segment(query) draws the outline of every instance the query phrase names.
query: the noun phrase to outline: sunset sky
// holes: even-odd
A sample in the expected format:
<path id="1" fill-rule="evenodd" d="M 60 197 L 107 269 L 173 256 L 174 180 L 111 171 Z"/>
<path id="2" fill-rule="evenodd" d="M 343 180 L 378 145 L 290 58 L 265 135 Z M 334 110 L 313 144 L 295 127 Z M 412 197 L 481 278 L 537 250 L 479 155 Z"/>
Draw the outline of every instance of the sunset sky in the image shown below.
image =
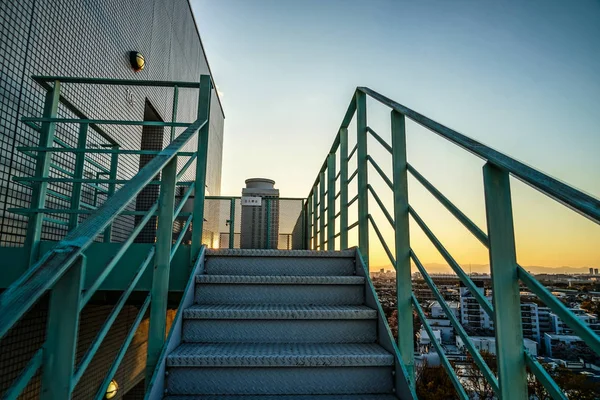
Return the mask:
<path id="1" fill-rule="evenodd" d="M 283 197 L 306 197 L 328 150 L 356 86 L 367 86 L 427 116 L 596 197 L 600 197 L 600 22 L 600 3 L 594 0 L 569 2 L 551 0 L 494 2 L 468 1 L 334 0 L 192 0 L 194 12 L 226 114 L 222 194 L 238 196 L 247 177 L 273 178 Z M 600 227 L 513 179 L 512 191 L 519 262 L 524 266 L 575 267 L 600 267 Z M 413 123 L 407 125 L 409 161 L 485 231 L 486 227 L 483 199 L 482 161 Z M 488 263 L 487 251 L 416 182 L 410 181 L 410 202 L 461 265 Z M 411 225 L 411 245 L 424 263 L 444 262 L 416 225 Z M 368 124 L 389 140 L 389 110 L 372 101 L 368 103 Z M 390 265 L 372 234 L 371 266 L 376 267 Z M 390 157 L 371 139 L 368 150 L 391 173 Z M 388 205 L 391 192 L 373 177 L 373 186 Z M 382 216 L 372 211 L 391 245 L 391 228 Z"/>

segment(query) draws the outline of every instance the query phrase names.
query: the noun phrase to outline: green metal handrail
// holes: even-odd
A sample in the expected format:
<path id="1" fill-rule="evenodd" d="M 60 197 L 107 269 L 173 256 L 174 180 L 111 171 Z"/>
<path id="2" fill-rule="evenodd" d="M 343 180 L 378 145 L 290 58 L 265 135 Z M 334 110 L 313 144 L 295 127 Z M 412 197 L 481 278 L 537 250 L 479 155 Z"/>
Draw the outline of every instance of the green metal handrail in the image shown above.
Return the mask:
<path id="1" fill-rule="evenodd" d="M 30 208 L 10 210 L 30 216 L 25 248 L 31 263 L 30 268 L 0 295 L 0 339 L 4 336 L 47 291 L 51 292 L 48 316 L 46 340 L 4 396 L 8 399 L 15 399 L 41 367 L 41 392 L 44 399 L 67 399 L 83 375 L 120 312 L 150 264 L 154 263 L 152 287 L 96 395 L 97 400 L 103 398 L 107 387 L 116 372 L 139 325 L 149 308 L 150 312 L 147 364 L 147 372 L 151 376 L 165 341 L 166 314 L 169 276 L 172 259 L 188 228 L 192 226 L 191 262 L 199 256 L 203 223 L 204 191 L 196 191 L 193 213 L 181 213 L 183 203 L 175 208 L 175 190 L 177 185 L 189 186 L 183 198 L 188 199 L 194 187 L 205 187 L 211 86 L 210 77 L 202 75 L 199 83 L 176 82 L 179 86 L 199 89 L 197 121 L 190 123 L 165 122 L 161 126 L 186 126 L 185 130 L 161 151 L 147 153 L 156 155 L 130 180 L 116 180 L 118 154 L 142 154 L 143 152 L 121 150 L 116 142 L 109 140 L 110 149 L 85 149 L 85 129 L 81 129 L 77 148 L 53 148 L 55 125 L 61 123 L 74 123 L 100 130 L 99 125 L 107 124 L 126 125 L 149 125 L 132 121 L 90 120 L 60 94 L 62 84 L 69 83 L 174 87 L 172 82 L 140 81 L 52 77 L 34 77 L 47 90 L 44 118 L 23 118 L 30 125 L 41 121 L 39 146 L 20 149 L 37 152 L 36 173 L 35 177 L 15 178 L 18 182 L 32 182 L 33 196 Z M 158 216 L 157 238 L 79 363 L 74 365 L 79 314 L 125 254 L 142 230 L 154 215 Z M 124 214 L 143 216 L 140 221 L 90 286 L 83 291 L 83 279 L 86 263 L 85 251 L 101 235 L 110 242 L 110 226 L 117 217 Z M 46 196 L 54 193 L 47 188 L 48 183 L 66 182 L 65 178 L 49 177 L 50 153 L 63 151 L 76 153 L 74 177 L 68 179 L 74 186 L 70 209 L 45 209 Z M 69 214 L 69 233 L 49 251 L 38 259 L 37 251 L 44 214 Z M 106 202 L 94 210 L 82 210 L 78 186 L 92 183 L 109 183 Z M 100 152 L 112 153 L 111 164 L 101 172 L 109 174 L 109 179 L 83 179 L 81 166 L 87 161 L 86 154 Z M 126 211 L 127 207 L 145 187 L 152 184 L 160 184 L 159 200 L 146 211 Z M 194 182 L 181 181 L 185 171 L 193 164 L 189 160 L 181 170 L 177 171 L 177 157 L 184 154 L 196 161 L 196 177 Z M 187 217 L 184 227 L 173 245 L 172 231 L 174 219 L 183 215 Z M 61 104 L 80 119 L 63 119 L 56 116 Z M 197 152 L 183 152 L 184 148 L 194 137 L 198 137 Z M 90 216 L 79 225 L 78 217 L 82 213 Z M 162 175 L 160 181 L 153 181 L 158 174 Z M 105 138 L 111 139 L 104 131 L 100 131 Z M 115 184 L 123 184 L 117 191 Z"/>
<path id="2" fill-rule="evenodd" d="M 588 195 L 426 117 L 368 88 L 358 87 L 348 107 L 335 139 L 306 200 L 307 244 L 314 249 L 334 249 L 333 238 L 340 237 L 340 249 L 348 248 L 348 231 L 358 226 L 359 248 L 368 266 L 369 244 L 369 228 L 373 230 L 396 272 L 398 300 L 398 346 L 407 370 L 412 375 L 414 365 L 412 315 L 414 308 L 440 357 L 460 398 L 467 399 L 466 391 L 435 338 L 420 306 L 412 291 L 411 276 L 411 259 L 417 267 L 458 333 L 462 337 L 467 349 L 498 397 L 502 399 L 525 399 L 527 395 L 526 382 L 527 366 L 554 399 L 566 399 L 565 395 L 540 364 L 524 349 L 521 323 L 519 285 L 520 281 L 535 294 L 598 354 L 600 354 L 600 337 L 572 313 L 542 285 L 516 262 L 509 175 L 513 176 L 585 217 L 600 224 L 600 201 Z M 406 117 L 487 161 L 483 169 L 488 234 L 483 231 L 406 160 Z M 495 328 L 498 363 L 498 377 L 493 374 L 444 300 L 436 286 L 410 247 L 409 218 L 412 218 L 453 270 L 461 282 L 469 289 L 481 308 L 495 321 Z M 409 173 L 422 185 L 489 250 L 492 273 L 493 305 L 480 291 L 409 203 L 407 178 Z M 391 144 L 388 143 L 367 124 L 366 95 L 391 108 Z M 369 134 L 392 156 L 393 177 L 389 178 L 366 148 Z M 377 207 L 394 229 L 394 246 L 389 246 L 370 211 L 369 197 L 376 201 Z M 368 170 L 369 164 L 393 194 L 393 210 L 388 209 L 369 181 Z M 348 128 L 352 118 L 356 118 L 357 144 L 348 152 Z M 358 201 L 358 221 L 348 225 L 347 209 Z M 347 215 L 324 213 L 340 197 L 339 207 Z M 331 196 L 329 192 L 335 188 L 331 181 L 332 176 L 342 176 L 339 192 Z M 357 176 L 357 195 L 348 201 L 348 187 Z M 357 169 L 348 177 L 348 160 L 357 155 Z M 332 161 L 338 154 L 341 161 L 338 172 Z M 338 232 L 335 221 L 340 216 Z"/>

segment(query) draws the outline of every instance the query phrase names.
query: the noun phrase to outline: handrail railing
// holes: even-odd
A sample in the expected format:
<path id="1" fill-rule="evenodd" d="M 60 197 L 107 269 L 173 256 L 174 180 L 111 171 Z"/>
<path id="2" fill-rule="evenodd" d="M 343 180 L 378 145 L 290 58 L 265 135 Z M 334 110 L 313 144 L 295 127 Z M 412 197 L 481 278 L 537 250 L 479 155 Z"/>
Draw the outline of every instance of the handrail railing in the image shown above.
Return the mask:
<path id="1" fill-rule="evenodd" d="M 138 326 L 149 308 L 150 312 L 147 363 L 147 373 L 152 374 L 165 340 L 167 298 L 171 260 L 191 224 L 191 262 L 199 255 L 203 222 L 204 190 L 196 191 L 193 212 L 181 213 L 183 204 L 175 207 L 176 185 L 188 186 L 183 198 L 187 201 L 195 187 L 205 188 L 211 85 L 210 76 L 202 75 L 199 82 L 168 82 L 52 77 L 33 77 L 48 90 L 43 118 L 23 118 L 28 125 L 41 121 L 39 146 L 20 149 L 36 153 L 36 173 L 34 177 L 14 178 L 19 182 L 32 182 L 33 197 L 30 208 L 10 210 L 29 216 L 26 250 L 31 263 L 29 269 L 0 295 L 0 339 L 4 336 L 46 292 L 50 291 L 46 340 L 5 395 L 9 400 L 17 397 L 41 367 L 41 390 L 45 399 L 67 399 L 83 375 L 127 300 L 152 261 L 154 265 L 151 289 L 96 396 L 97 400 L 105 397 L 106 387 L 119 366 Z M 124 85 L 195 88 L 199 90 L 197 120 L 191 123 L 168 122 L 164 123 L 89 119 L 61 95 L 61 85 L 66 83 Z M 80 313 L 130 247 L 142 230 L 156 214 L 158 219 L 155 245 L 149 251 L 81 360 L 75 366 L 75 355 Z M 77 148 L 53 148 L 55 126 L 62 123 L 76 123 L 83 127 L 91 126 L 106 139 L 111 139 L 99 126 L 104 125 L 155 125 L 187 128 L 160 152 L 122 151 L 116 142 L 109 140 L 110 149 L 86 149 L 86 129 L 81 128 Z M 86 263 L 85 251 L 101 235 L 110 242 L 110 224 L 122 214 L 140 215 L 141 219 L 91 285 L 84 290 L 83 281 Z M 49 251 L 37 259 L 43 215 L 55 213 L 69 215 L 69 233 Z M 112 153 L 111 164 L 104 172 L 109 174 L 109 179 L 83 178 L 82 169 L 86 154 L 97 152 Z M 117 156 L 121 154 L 147 154 L 155 156 L 130 179 L 117 179 Z M 46 209 L 48 183 L 69 182 L 73 184 L 70 209 Z M 49 177 L 50 154 L 63 151 L 75 154 L 75 170 L 72 179 Z M 108 199 L 96 209 L 82 210 L 80 184 L 108 184 Z M 147 210 L 134 212 L 125 209 L 146 186 L 160 184 L 159 199 Z M 178 171 L 177 158 L 184 155 L 197 162 L 194 182 L 181 181 L 185 172 L 192 164 L 190 160 Z M 187 218 L 184 227 L 173 244 L 173 219 L 185 214 Z M 57 111 L 61 104 L 79 119 L 57 118 Z M 185 147 L 194 137 L 198 138 L 196 152 L 183 151 Z M 79 224 L 78 215 L 89 215 Z M 175 94 L 173 106 L 176 110 L 178 98 Z M 116 191 L 116 184 L 123 185 Z M 155 180 L 160 173 L 160 181 Z"/>
<path id="2" fill-rule="evenodd" d="M 307 236 L 306 242 L 314 249 L 324 249 L 324 238 L 332 249 L 332 238 L 340 237 L 339 248 L 348 247 L 348 230 L 358 227 L 358 244 L 368 266 L 369 244 L 369 230 L 372 229 L 396 271 L 398 322 L 398 346 L 407 369 L 412 375 L 414 360 L 412 316 L 413 306 L 432 342 L 437 344 L 425 315 L 412 291 L 411 274 L 411 259 L 416 266 L 464 343 L 469 353 L 498 397 L 504 399 L 527 399 L 526 367 L 533 373 L 554 399 L 566 399 L 565 395 L 538 361 L 524 349 L 522 329 L 519 288 L 520 282 L 535 294 L 578 335 L 595 353 L 600 354 L 600 337 L 570 311 L 530 274 L 517 264 L 516 257 L 509 175 L 513 176 L 592 221 L 600 224 L 600 204 L 599 200 L 430 119 L 366 87 L 358 87 L 348 108 L 329 152 L 308 195 L 306 204 Z M 483 171 L 487 225 L 487 234 L 482 230 L 407 161 L 406 152 L 405 121 L 406 117 L 486 161 Z M 471 293 L 481 309 L 495 321 L 496 350 L 498 369 L 497 376 L 490 370 L 410 246 L 409 218 L 413 219 Z M 409 173 L 421 184 L 472 234 L 489 250 L 492 275 L 493 303 L 484 295 L 409 203 L 407 179 Z M 391 144 L 387 142 L 367 124 L 366 95 L 391 108 Z M 367 149 L 367 138 L 370 134 L 392 157 L 392 178 L 386 174 Z M 339 208 L 346 211 L 353 203 L 358 202 L 358 220 L 349 225 L 347 217 L 336 222 L 323 212 L 340 196 Z M 394 242 L 392 246 L 386 242 L 383 234 L 371 212 L 369 197 L 376 201 L 377 208 L 393 228 Z M 393 202 L 387 205 L 369 182 L 368 169 L 369 165 L 393 193 Z M 460 398 L 466 399 L 468 388 L 458 387 L 462 382 L 443 353 L 443 348 L 434 344 Z M 323 194 L 335 191 L 335 185 L 324 177 L 339 176 L 348 177 L 347 161 L 356 155 L 357 169 L 346 179 L 340 181 L 339 192 L 330 197 Z M 348 154 L 348 128 L 353 118 L 356 118 L 357 142 Z M 348 188 L 356 176 L 357 195 L 348 201 Z M 343 161 L 338 167 L 330 161 L 338 156 Z"/>

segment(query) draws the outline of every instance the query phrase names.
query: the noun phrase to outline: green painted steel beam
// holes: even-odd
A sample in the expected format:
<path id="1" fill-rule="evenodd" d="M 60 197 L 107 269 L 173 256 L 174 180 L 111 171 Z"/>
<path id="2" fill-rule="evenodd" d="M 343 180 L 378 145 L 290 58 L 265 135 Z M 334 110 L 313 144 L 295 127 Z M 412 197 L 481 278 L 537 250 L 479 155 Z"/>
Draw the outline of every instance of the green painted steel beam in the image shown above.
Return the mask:
<path id="1" fill-rule="evenodd" d="M 192 220 L 192 215 L 190 214 L 187 219 L 178 236 L 177 239 L 173 245 L 170 254 L 170 262 L 172 263 L 177 251 L 179 248 L 191 224 Z"/>
<path id="2" fill-rule="evenodd" d="M 368 219 L 371 223 L 371 227 L 372 226 L 388 258 L 393 267 L 396 268 L 395 263 L 396 265 L 396 261 L 395 258 L 389 248 L 379 228 L 370 214 L 368 215 Z"/>
<path id="3" fill-rule="evenodd" d="M 527 286 L 529 290 L 537 296 L 570 328 L 596 353 L 600 355 L 600 337 L 593 331 L 573 313 L 559 300 L 538 281 L 522 267 L 518 266 L 517 271 L 519 279 Z"/>
<path id="4" fill-rule="evenodd" d="M 205 195 L 209 133 L 209 126 L 211 95 L 211 78 L 207 75 L 202 75 L 199 84 L 198 105 L 197 118 L 207 122 L 199 131 L 197 138 L 195 181 L 195 189 L 193 209 L 192 231 L 191 240 L 191 252 L 190 267 L 195 263 L 196 259 L 199 255 L 202 244 L 202 235 L 204 219 Z"/>
<path id="5" fill-rule="evenodd" d="M 393 184 L 392 182 L 387 176 L 381 168 L 375 161 L 372 157 L 368 156 L 367 155 L 367 159 L 374 168 L 378 174 L 379 174 L 382 179 L 391 190 L 393 190 Z"/>
<path id="6" fill-rule="evenodd" d="M 474 235 L 484 246 L 488 247 L 488 240 L 487 235 L 446 197 L 417 171 L 413 166 L 407 163 L 407 169 L 415 179 L 423 185 L 436 199 Z"/>
<path id="7" fill-rule="evenodd" d="M 72 186 L 72 191 L 70 205 L 71 209 L 76 210 L 80 209 L 81 204 L 82 182 L 75 182 Z M 85 157 L 85 153 L 79 153 L 76 155 L 73 176 L 74 179 L 83 179 Z M 85 149 L 87 140 L 88 124 L 81 124 L 79 130 L 77 146 L 78 149 Z M 77 226 L 79 219 L 79 214 L 71 214 L 69 217 L 69 221 L 68 226 L 70 231 Z"/>
<path id="8" fill-rule="evenodd" d="M 525 350 L 525 361 L 527 366 L 533 373 L 538 380 L 544 387 L 550 395 L 554 400 L 569 400 L 565 394 L 552 378 L 541 364 Z"/>
<path id="9" fill-rule="evenodd" d="M 189 88 L 198 89 L 198 82 L 174 81 L 141 80 L 123 79 L 101 78 L 77 77 L 55 76 L 47 76 L 35 75 L 31 78 L 38 83 L 57 81 L 57 80 L 63 83 L 72 83 L 87 84 L 102 85 L 125 86 L 161 87 L 170 87 Z"/>
<path id="10" fill-rule="evenodd" d="M 358 148 L 357 153 L 358 189 L 357 188 L 358 196 L 359 248 L 366 264 L 369 269 L 369 240 L 368 215 L 369 211 L 368 202 L 368 170 L 367 161 L 368 157 L 367 142 L 367 118 L 366 97 L 364 93 L 358 91 L 355 93 L 356 111 L 357 143 Z"/>
<path id="11" fill-rule="evenodd" d="M 349 207 L 355 202 L 358 200 L 358 195 L 354 196 L 348 203 L 348 207 Z"/>
<path id="12" fill-rule="evenodd" d="M 175 218 L 179 217 L 182 213 L 181 212 L 190 196 L 195 192 L 195 182 L 193 182 L 184 193 L 176 209 L 174 214 L 174 218 Z"/>
<path id="13" fill-rule="evenodd" d="M 462 269 L 425 223 L 416 212 L 413 208 L 409 206 L 409 213 L 425 234 L 457 275 L 461 281 L 466 286 L 482 308 L 489 316 L 493 316 L 493 306 L 485 296 L 481 293 L 467 274 Z"/>
<path id="14" fill-rule="evenodd" d="M 98 390 L 94 398 L 96 400 L 104 400 L 109 385 L 117 371 L 136 332 L 146 312 L 150 303 L 151 295 L 148 295 L 145 301 L 142 305 L 137 315 L 137 316 L 129 330 L 125 340 L 115 358 L 108 372 Z"/>
<path id="15" fill-rule="evenodd" d="M 79 306 L 86 266 L 85 256 L 80 256 L 78 260 L 58 281 L 51 292 L 48 312 L 41 379 L 40 400 L 66 400 L 71 398 L 72 384 L 72 379 L 76 357 L 80 311 Z"/>
<path id="16" fill-rule="evenodd" d="M 155 251 L 152 247 L 146 258 L 138 268 L 138 269 L 125 290 L 122 294 L 109 315 L 96 335 L 90 346 L 80 361 L 73 376 L 72 383 L 72 388 L 76 387 L 101 345 L 103 341 L 126 302 L 132 292 L 152 261 Z M 83 306 L 79 308 L 83 311 Z"/>
<path id="17" fill-rule="evenodd" d="M 235 243 L 235 207 L 236 199 L 231 198 L 230 203 L 230 209 L 229 230 L 229 240 L 228 247 L 233 250 Z"/>
<path id="18" fill-rule="evenodd" d="M 108 264 L 104 268 L 102 272 L 87 290 L 83 294 L 80 307 L 82 309 L 88 302 L 104 281 L 111 273 L 116 266 L 126 253 L 135 239 L 150 220 L 158 208 L 158 201 L 149 209 L 144 217 L 136 226 L 128 238 L 122 243 L 117 251 Z"/>
<path id="19" fill-rule="evenodd" d="M 18 398 L 34 376 L 35 376 L 43 361 L 43 347 L 34 354 L 20 375 L 6 391 L 3 396 L 3 400 L 17 400 Z"/>
<path id="20" fill-rule="evenodd" d="M 124 155 L 157 155 L 161 154 L 162 150 L 134 150 L 120 149 L 117 145 L 110 149 L 106 148 L 88 148 L 83 150 L 75 148 L 60 148 L 48 146 L 40 146 L 36 147 L 26 146 L 20 146 L 16 148 L 19 151 L 26 152 L 35 151 L 41 153 L 72 153 L 77 154 L 77 153 L 100 154 L 112 154 L 116 153 Z M 182 151 L 178 151 L 178 156 L 195 156 L 196 152 Z"/>
<path id="21" fill-rule="evenodd" d="M 168 296 L 168 286 L 171 260 L 172 236 L 174 217 L 177 164 L 177 159 L 175 156 L 164 168 L 161 176 L 162 184 L 160 188 L 156 240 L 156 253 L 154 259 L 154 269 L 151 294 L 150 318 L 148 332 L 148 343 L 146 369 L 146 376 L 149 381 L 165 341 L 167 304 Z"/>
<path id="22" fill-rule="evenodd" d="M 463 400 L 469 400 L 469 397 L 465 391 L 464 388 L 460 382 L 460 380 L 447 357 L 441 345 L 437 340 L 430 325 L 429 324 L 425 315 L 416 297 L 412 293 L 411 299 L 418 316 L 422 323 L 432 344 L 440 358 L 441 363 L 444 368 L 454 387 L 459 398 Z"/>
<path id="23" fill-rule="evenodd" d="M 367 126 L 367 132 L 369 132 L 390 154 L 393 154 L 392 146 L 391 146 L 379 135 L 371 128 Z"/>
<path id="24" fill-rule="evenodd" d="M 318 209 L 319 205 L 317 199 L 317 189 L 313 187 L 312 193 L 312 197 L 313 201 L 312 202 L 314 206 L 313 209 L 313 222 L 312 227 L 313 231 L 312 242 L 312 249 L 315 250 L 317 249 L 318 231 L 318 225 L 317 223 L 319 218 L 318 215 Z"/>
<path id="25" fill-rule="evenodd" d="M 483 169 L 486 212 L 488 231 L 493 303 L 495 307 L 494 318 L 494 323 L 500 392 L 500 398 L 508 400 L 526 400 L 528 396 L 521 317 L 520 290 L 517 269 L 513 219 L 509 178 L 509 174 L 487 162 Z"/>
<path id="26" fill-rule="evenodd" d="M 348 155 L 347 157 L 347 161 L 349 161 L 351 159 L 358 149 L 358 144 L 356 144 L 352 149 Z"/>
<path id="27" fill-rule="evenodd" d="M 411 250 L 411 257 L 430 289 L 439 303 L 447 318 L 449 319 L 455 330 L 461 338 L 473 360 L 483 375 L 486 380 L 490 385 L 496 395 L 500 395 L 500 390 L 497 379 L 473 343 L 460 322 L 449 307 L 433 281 L 414 252 Z"/>
<path id="28" fill-rule="evenodd" d="M 28 265 L 33 265 L 39 256 L 38 251 L 39 242 L 41 237 L 43 218 L 42 214 L 37 213 L 29 216 L 25 241 L 24 246 L 29 254 L 28 261 Z M 53 88 L 47 92 L 45 100 L 43 116 L 47 117 L 55 117 L 58 112 L 59 101 L 61 86 L 59 82 L 54 82 Z M 30 204 L 30 208 L 44 208 L 45 204 L 48 185 L 47 182 L 38 181 L 34 183 L 32 187 L 32 194 Z M 51 155 L 47 153 L 38 153 L 36 158 L 35 177 L 41 178 L 48 177 L 51 160 Z M 39 142 L 39 147 L 51 147 L 54 140 L 55 123 L 42 123 Z"/>
<path id="29" fill-rule="evenodd" d="M 327 250 L 335 250 L 335 243 L 334 239 L 335 233 L 335 192 L 336 182 L 335 178 L 336 172 L 336 155 L 331 152 L 328 156 L 327 165 L 328 163 L 327 174 L 328 183 L 327 202 L 328 205 L 327 210 L 327 237 L 328 243 Z"/>
<path id="30" fill-rule="evenodd" d="M 325 171 L 322 171 L 319 175 L 319 224 L 320 222 L 319 231 L 319 249 L 324 251 L 325 237 L 325 232 L 326 218 L 325 214 L 326 210 L 325 203 L 326 205 L 325 176 Z"/>
<path id="31" fill-rule="evenodd" d="M 46 117 L 22 117 L 20 121 L 25 122 L 60 123 L 66 124 L 109 125 L 132 126 L 145 126 L 168 127 L 188 127 L 192 123 L 154 121 L 132 120 L 115 120 L 93 119 L 69 118 L 60 118 L 54 117 L 50 118 Z"/>
<path id="32" fill-rule="evenodd" d="M 119 154 L 114 152 L 111 156 L 109 175 L 109 180 L 113 181 L 117 180 L 118 169 L 119 165 Z M 107 243 L 111 241 L 112 229 L 112 223 L 106 227 L 103 233 L 103 240 Z M 117 186 L 113 183 L 109 183 L 108 188 L 107 197 L 109 198 L 113 196 Z M 118 150 L 118 146 L 113 146 L 112 150 Z"/>
<path id="33" fill-rule="evenodd" d="M 75 229 L 67 234 L 52 250 L 47 253 L 25 274 L 18 279 L 6 290 L 0 296 L 0 339 L 4 335 L 41 296 L 57 282 L 60 278 L 95 240 L 98 236 L 130 203 L 135 197 L 194 136 L 201 127 L 207 124 L 206 120 L 202 121 L 198 120 L 188 128 L 171 144 L 139 171 L 137 175 L 126 184 L 113 196 L 107 200 L 99 210 L 84 221 Z"/>
<path id="34" fill-rule="evenodd" d="M 394 220 L 390 214 L 385 207 L 383 203 L 375 191 L 369 183 L 367 187 L 369 191 L 372 195 L 381 210 L 388 221 L 392 227 L 393 228 L 395 229 L 395 225 Z"/>
<path id="35" fill-rule="evenodd" d="M 407 159 L 405 121 L 404 116 L 392 110 L 391 115 L 391 123 L 393 184 L 394 216 L 393 224 L 394 228 L 394 244 L 396 259 L 396 277 L 398 324 L 398 344 L 412 384 L 415 385 L 413 330 L 412 305 L 411 307 L 412 287 L 410 253 L 410 245 L 408 201 Z M 376 133 L 370 132 L 377 138 Z"/>
<path id="36" fill-rule="evenodd" d="M 357 91 L 367 95 L 404 115 L 417 123 L 431 130 L 449 141 L 504 170 L 535 189 L 547 195 L 585 217 L 600 224 L 600 200 L 578 190 L 497 151 L 428 118 L 366 87 L 359 87 Z"/>
<path id="37" fill-rule="evenodd" d="M 176 122 L 177 120 L 178 105 L 179 95 L 179 88 L 176 84 L 173 88 L 174 89 L 173 93 L 172 114 L 171 122 Z M 176 128 L 175 126 L 171 126 L 170 138 L 170 142 L 172 142 L 175 138 Z"/>

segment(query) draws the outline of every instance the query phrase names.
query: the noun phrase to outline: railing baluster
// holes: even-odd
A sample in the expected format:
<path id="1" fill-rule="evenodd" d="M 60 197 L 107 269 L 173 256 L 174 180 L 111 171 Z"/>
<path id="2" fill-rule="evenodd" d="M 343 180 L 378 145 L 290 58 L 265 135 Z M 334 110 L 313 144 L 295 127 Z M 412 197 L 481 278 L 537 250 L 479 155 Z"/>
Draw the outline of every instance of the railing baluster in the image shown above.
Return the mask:
<path id="1" fill-rule="evenodd" d="M 405 117 L 396 111 L 391 111 L 391 120 L 392 157 L 393 175 L 394 220 L 395 236 L 396 280 L 397 292 L 398 328 L 398 346 L 401 353 L 411 381 L 414 386 L 414 355 L 412 307 L 411 303 L 412 291 L 409 230 L 408 197 L 407 164 Z"/>
<path id="2" fill-rule="evenodd" d="M 366 97 L 364 93 L 360 91 L 356 91 L 355 95 L 356 109 L 357 141 L 357 148 L 358 196 L 359 247 L 364 259 L 365 264 L 369 270 L 369 226 L 368 217 L 369 213 L 368 208 L 368 191 L 367 187 L 368 183 L 367 148 L 367 122 Z"/>
<path id="3" fill-rule="evenodd" d="M 111 154 L 111 158 L 109 176 L 109 180 L 113 181 L 117 179 L 117 175 L 119 162 L 119 153 L 116 152 Z M 103 242 L 108 243 L 111 241 L 112 229 L 112 223 L 107 226 L 104 232 Z M 116 188 L 116 183 L 109 183 L 108 188 L 107 199 L 114 195 Z M 119 150 L 119 145 L 114 145 L 111 149 Z"/>
<path id="4" fill-rule="evenodd" d="M 146 370 L 146 382 L 149 382 L 155 366 L 165 341 L 166 318 L 170 266 L 170 257 L 172 242 L 177 166 L 177 157 L 175 157 L 162 169 L 162 178 L 159 197 L 158 218 L 156 241 L 156 253 L 154 261 L 154 268 L 151 292 L 151 305 L 148 335 L 148 344 Z"/>
<path id="5" fill-rule="evenodd" d="M 313 196 L 309 195 L 307 199 L 306 206 L 307 211 L 305 216 L 306 224 L 306 229 L 304 233 L 304 249 L 311 249 L 312 230 L 313 216 L 312 218 L 313 208 Z"/>
<path id="6" fill-rule="evenodd" d="M 348 248 L 348 168 L 348 132 L 347 128 L 342 128 L 339 133 L 340 139 L 340 149 L 339 147 L 340 155 L 340 250 Z"/>
<path id="7" fill-rule="evenodd" d="M 172 115 L 171 122 L 176 122 L 177 119 L 178 107 L 179 88 L 176 84 L 173 89 L 173 94 Z M 176 128 L 175 126 L 171 126 L 170 139 L 170 143 L 171 141 L 172 143 L 175 138 Z"/>
<path id="8" fill-rule="evenodd" d="M 78 182 L 74 182 L 72 188 L 72 192 L 70 205 L 72 210 L 79 210 L 81 203 L 81 195 L 82 183 Z M 76 153 L 75 158 L 75 162 L 73 178 L 78 179 L 82 179 L 83 177 L 85 158 L 85 153 Z M 87 140 L 88 124 L 81 124 L 78 137 L 77 148 L 80 149 L 85 149 Z M 69 222 L 68 226 L 70 231 L 77 226 L 79 219 L 79 214 L 71 214 L 69 217 Z"/>
<path id="9" fill-rule="evenodd" d="M 498 366 L 499 384 L 502 399 L 527 399 L 527 385 L 521 316 L 519 280 L 517 270 L 513 220 L 509 177 L 508 173 L 487 162 L 483 169 L 486 208 L 494 310 L 494 321 Z"/>
<path id="10" fill-rule="evenodd" d="M 312 204 L 313 202 L 313 218 L 312 231 L 313 229 L 312 238 L 312 249 L 315 250 L 317 249 L 317 239 L 318 223 L 317 225 L 318 217 L 318 213 L 317 190 L 317 186 L 314 186 L 313 189 L 313 196 L 312 194 L 313 199 Z"/>
<path id="11" fill-rule="evenodd" d="M 207 164 L 210 108 L 211 96 L 211 77 L 208 75 L 202 75 L 200 81 L 199 90 L 197 119 L 208 121 L 199 131 L 197 137 L 197 152 L 196 163 L 195 188 L 193 214 L 191 244 L 190 266 L 194 264 L 200 252 L 202 244 L 202 237 L 204 214 L 206 178 Z"/>
<path id="12" fill-rule="evenodd" d="M 40 398 L 44 400 L 66 400 L 71 398 L 72 383 L 77 345 L 81 291 L 85 274 L 86 258 L 82 255 L 65 273 L 54 286 L 51 292 L 48 314 L 42 369 Z"/>
<path id="13" fill-rule="evenodd" d="M 32 266 L 39 256 L 38 251 L 41 234 L 43 219 L 43 214 L 39 213 L 29 214 L 26 236 L 24 245 L 28 260 L 28 266 Z M 54 86 L 47 91 L 45 100 L 43 118 L 56 118 L 60 99 L 61 85 L 59 81 L 55 81 Z M 46 199 L 46 194 L 48 186 L 48 182 L 33 182 L 32 187 L 32 195 L 30 204 L 30 208 L 37 209 L 44 208 Z M 56 122 L 43 122 L 41 126 L 39 143 L 39 147 L 53 147 Z M 52 153 L 44 152 L 38 152 L 36 158 L 35 177 L 45 178 L 48 176 L 52 155 Z"/>
<path id="14" fill-rule="evenodd" d="M 319 230 L 319 250 L 323 251 L 325 242 L 325 197 L 325 173 L 323 170 L 319 175 L 319 225 L 320 223 Z"/>
<path id="15" fill-rule="evenodd" d="M 328 239 L 327 248 L 329 250 L 335 250 L 335 242 L 334 238 L 335 234 L 335 208 L 336 178 L 335 180 L 336 172 L 336 157 L 335 153 L 329 153 L 327 160 L 327 171 L 328 185 L 327 202 L 328 206 L 327 211 L 327 241 Z"/>
<path id="16" fill-rule="evenodd" d="M 231 198 L 230 203 L 230 216 L 229 225 L 230 223 L 229 230 L 229 248 L 232 249 L 234 248 L 235 240 L 234 242 L 235 228 L 235 204 L 236 200 L 235 198 Z"/>

